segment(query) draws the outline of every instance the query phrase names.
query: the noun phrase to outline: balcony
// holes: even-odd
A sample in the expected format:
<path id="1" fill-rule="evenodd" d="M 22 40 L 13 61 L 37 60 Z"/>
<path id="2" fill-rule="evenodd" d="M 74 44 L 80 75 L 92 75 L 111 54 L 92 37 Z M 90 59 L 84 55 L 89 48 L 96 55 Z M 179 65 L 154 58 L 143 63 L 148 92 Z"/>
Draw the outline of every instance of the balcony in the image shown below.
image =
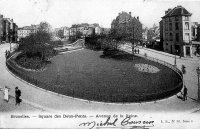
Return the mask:
<path id="1" fill-rule="evenodd" d="M 183 45 L 192 45 L 192 41 L 188 40 L 190 41 L 186 40 L 184 40 L 183 43 Z"/>

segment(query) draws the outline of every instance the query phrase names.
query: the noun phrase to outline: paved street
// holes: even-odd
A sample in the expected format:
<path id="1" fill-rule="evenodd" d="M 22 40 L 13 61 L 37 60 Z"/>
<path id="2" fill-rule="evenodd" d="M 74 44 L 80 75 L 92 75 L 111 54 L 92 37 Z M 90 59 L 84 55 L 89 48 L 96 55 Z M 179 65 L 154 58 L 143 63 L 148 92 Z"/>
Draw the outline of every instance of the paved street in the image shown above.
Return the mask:
<path id="1" fill-rule="evenodd" d="M 3 95 L 4 95 L 2 90 L 0 90 L 0 112 L 5 112 L 3 113 L 10 112 L 26 112 L 30 111 L 33 112 L 40 112 L 44 111 L 44 110 L 40 108 L 33 105 L 31 105 L 27 103 L 22 102 L 20 105 L 21 106 L 16 106 L 15 103 L 15 98 L 12 96 L 10 96 L 9 102 L 4 101 L 3 99 Z M 3 77 L 7 71 L 6 67 L 5 66 L 5 51 L 10 49 L 9 44 L 1 44 L 0 47 L 0 61 L 1 59 L 0 64 L 1 73 L 0 80 L 0 89 L 3 89 L 4 86 L 8 84 L 4 82 L 7 80 L 3 80 L 2 81 Z M 12 46 L 13 47 L 14 47 L 13 43 Z"/>
<path id="2" fill-rule="evenodd" d="M 11 102 L 7 103 L 2 100 L 2 90 L 1 93 L 1 104 L 0 111 L 19 111 L 23 110 L 40 111 L 44 110 L 49 111 L 59 111 L 63 110 L 70 111 L 75 111 L 108 112 L 125 112 L 123 111 L 130 112 L 134 111 L 141 112 L 177 112 L 190 113 L 194 112 L 199 113 L 200 104 L 196 101 L 192 99 L 189 99 L 186 101 L 179 100 L 176 95 L 165 99 L 154 102 L 139 103 L 125 104 L 109 104 L 94 102 L 85 101 L 78 99 L 67 97 L 50 92 L 41 89 L 28 84 L 16 77 L 14 75 L 7 71 L 5 64 L 5 50 L 9 48 L 9 44 L 4 44 L 0 46 L 0 66 L 1 74 L 0 78 L 1 86 L 2 87 L 6 85 L 11 88 L 10 94 L 14 96 L 14 89 L 17 85 L 21 89 L 23 102 L 20 107 L 15 108 L 14 103 L 14 98 L 11 98 Z M 197 99 L 197 81 L 196 68 L 198 64 L 197 58 L 189 59 L 185 59 L 177 59 L 177 62 L 179 69 L 183 63 L 186 67 L 187 71 L 185 76 L 184 74 L 184 79 L 188 88 L 189 97 Z M 152 56 L 157 58 L 168 62 L 173 64 L 175 58 L 144 49 L 141 48 L 140 51 L 141 54 L 147 53 L 148 56 Z"/>

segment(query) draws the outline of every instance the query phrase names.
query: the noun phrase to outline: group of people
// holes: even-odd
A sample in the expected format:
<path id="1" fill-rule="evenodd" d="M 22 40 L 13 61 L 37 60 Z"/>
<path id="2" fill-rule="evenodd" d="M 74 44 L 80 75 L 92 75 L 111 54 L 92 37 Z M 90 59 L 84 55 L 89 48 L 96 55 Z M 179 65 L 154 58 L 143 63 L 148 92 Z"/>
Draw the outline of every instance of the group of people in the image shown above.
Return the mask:
<path id="1" fill-rule="evenodd" d="M 134 53 L 137 54 L 139 54 L 140 50 L 138 49 L 134 49 Z"/>
<path id="2" fill-rule="evenodd" d="M 15 87 L 15 103 L 16 101 L 15 105 L 20 105 L 20 104 L 22 101 L 21 97 L 20 99 L 21 95 L 21 90 L 17 87 Z M 7 86 L 5 86 L 4 91 L 4 100 L 7 102 L 9 102 L 9 94 L 10 88 Z M 1 88 L 0 90 L 2 90 Z"/>

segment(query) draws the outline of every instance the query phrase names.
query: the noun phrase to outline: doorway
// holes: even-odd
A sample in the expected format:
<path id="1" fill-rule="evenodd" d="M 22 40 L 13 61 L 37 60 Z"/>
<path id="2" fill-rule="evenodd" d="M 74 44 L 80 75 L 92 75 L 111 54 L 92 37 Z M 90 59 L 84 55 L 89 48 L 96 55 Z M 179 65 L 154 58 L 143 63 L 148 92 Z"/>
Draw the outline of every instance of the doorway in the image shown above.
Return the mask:
<path id="1" fill-rule="evenodd" d="M 190 56 L 190 47 L 186 47 L 186 56 Z"/>

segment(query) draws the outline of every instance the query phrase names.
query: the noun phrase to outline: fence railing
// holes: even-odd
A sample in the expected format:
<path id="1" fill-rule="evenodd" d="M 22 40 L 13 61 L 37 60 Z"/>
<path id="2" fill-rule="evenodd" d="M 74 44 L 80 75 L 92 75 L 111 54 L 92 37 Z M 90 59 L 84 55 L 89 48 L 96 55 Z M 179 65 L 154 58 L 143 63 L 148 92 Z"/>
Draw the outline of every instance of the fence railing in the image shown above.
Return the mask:
<path id="1" fill-rule="evenodd" d="M 166 66 L 167 67 L 168 67 L 174 71 L 180 76 L 179 83 L 178 85 L 174 87 L 167 90 L 161 92 L 155 91 L 154 93 L 148 94 L 144 93 L 136 94 L 123 94 L 125 95 L 119 94 L 103 94 L 105 93 L 103 88 L 99 89 L 94 88 L 96 87 L 91 87 L 90 91 L 85 91 L 76 88 L 76 90 L 73 88 L 71 88 L 64 92 L 63 94 L 70 97 L 83 99 L 91 101 L 110 102 L 125 103 L 136 102 L 140 102 L 156 100 L 172 95 L 176 92 L 180 91 L 182 88 L 183 84 L 182 77 L 182 73 L 179 69 L 164 61 L 151 57 L 144 57 L 143 55 L 139 55 L 141 56 L 148 59 Z M 55 85 L 48 83 L 47 83 L 40 81 L 33 77 L 27 76 L 25 71 L 17 66 L 16 63 L 13 58 L 9 58 L 6 62 L 6 65 L 9 70 L 16 75 L 22 79 L 32 84 L 42 88 L 46 90 L 49 90 L 53 92 L 56 92 L 57 89 L 58 91 L 59 85 Z M 97 92 L 100 91 L 102 92 Z"/>

